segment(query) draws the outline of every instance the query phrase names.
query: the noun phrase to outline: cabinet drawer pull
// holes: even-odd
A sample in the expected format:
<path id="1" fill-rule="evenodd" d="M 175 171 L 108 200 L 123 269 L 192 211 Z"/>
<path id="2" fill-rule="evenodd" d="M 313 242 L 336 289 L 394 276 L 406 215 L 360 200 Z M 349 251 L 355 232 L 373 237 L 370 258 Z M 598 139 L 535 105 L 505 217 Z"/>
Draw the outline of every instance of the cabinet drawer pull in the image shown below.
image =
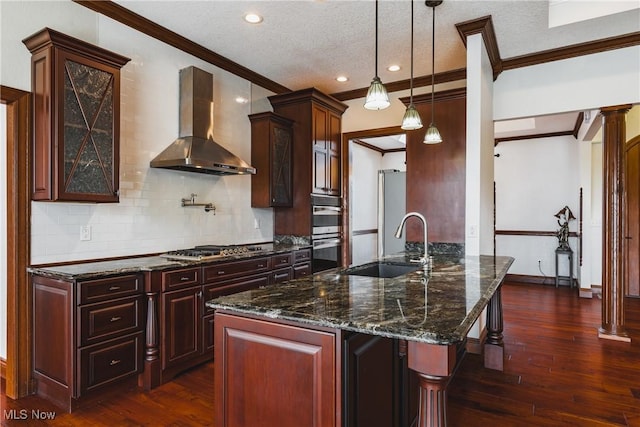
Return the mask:
<path id="1" fill-rule="evenodd" d="M 264 264 L 260 264 L 256 267 L 260 268 L 264 268 L 266 266 Z"/>
<path id="2" fill-rule="evenodd" d="M 122 317 L 118 316 L 114 316 L 116 317 L 112 317 L 110 320 L 111 322 L 115 322 L 118 321 L 122 319 Z"/>
<path id="3" fill-rule="evenodd" d="M 288 263 L 288 260 L 287 259 L 283 259 L 280 261 L 281 263 L 282 264 Z"/>
<path id="4" fill-rule="evenodd" d="M 122 362 L 120 361 L 122 360 L 114 360 L 116 359 L 112 360 L 111 359 L 110 366 L 114 366 Z"/>
<path id="5" fill-rule="evenodd" d="M 200 291 L 196 293 L 196 295 L 199 299 L 200 298 L 203 296 L 203 292 L 201 291 Z"/>
<path id="6" fill-rule="evenodd" d="M 226 271 L 220 270 L 216 273 L 219 275 L 222 275 L 226 273 L 224 272 Z"/>
<path id="7" fill-rule="evenodd" d="M 120 290 L 120 286 L 111 286 L 109 289 L 109 291 L 111 291 Z"/>
<path id="8" fill-rule="evenodd" d="M 188 277 L 182 276 L 180 279 L 180 281 L 187 281 L 192 280 Z"/>

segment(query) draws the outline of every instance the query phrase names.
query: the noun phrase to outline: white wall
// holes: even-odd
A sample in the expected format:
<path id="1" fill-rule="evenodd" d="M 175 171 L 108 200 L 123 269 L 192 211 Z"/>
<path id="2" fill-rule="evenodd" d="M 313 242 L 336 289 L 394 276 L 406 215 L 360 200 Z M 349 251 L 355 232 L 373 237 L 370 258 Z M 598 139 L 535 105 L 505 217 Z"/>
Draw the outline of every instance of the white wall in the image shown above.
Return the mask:
<path id="1" fill-rule="evenodd" d="M 7 261 L 7 225 L 6 220 L 7 208 L 6 203 L 7 199 L 6 184 L 7 169 L 6 156 L 6 137 L 7 133 L 6 112 L 6 106 L 0 103 L 0 231 L 0 311 L 0 359 L 6 359 L 7 355 L 7 268 L 6 259 Z"/>
<path id="2" fill-rule="evenodd" d="M 500 74 L 494 85 L 494 119 L 498 120 L 600 108 L 606 106 L 640 103 L 640 46 L 631 47 L 505 71 Z"/>
<path id="3" fill-rule="evenodd" d="M 219 177 L 149 168 L 149 161 L 178 136 L 178 75 L 180 69 L 194 65 L 214 74 L 214 138 L 222 145 L 250 163 L 250 123 L 246 115 L 265 109 L 264 97 L 269 93 L 240 78 L 68 1 L 60 2 L 2 2 L 2 57 L 12 59 L 2 61 L 2 84 L 30 91 L 30 54 L 20 41 L 46 26 L 83 39 L 132 59 L 122 70 L 120 204 L 32 203 L 32 264 L 157 252 L 207 243 L 225 244 L 270 241 L 273 237 L 273 215 L 271 209 L 251 209 L 250 204 L 250 176 Z M 200 209 L 180 207 L 180 199 L 197 192 L 199 202 L 213 202 L 217 209 L 215 215 Z M 79 241 L 80 226 L 91 225 L 92 240 Z M 234 98 L 239 95 L 252 100 L 247 104 L 236 104 Z M 254 229 L 254 219 L 259 219 L 260 229 Z M 252 98 L 256 93 L 261 99 Z"/>
<path id="4" fill-rule="evenodd" d="M 594 139 L 591 149 L 592 175 L 591 176 L 591 208 L 590 213 L 591 219 L 589 224 L 583 224 L 583 228 L 587 229 L 590 234 L 591 246 L 585 248 L 585 252 L 590 249 L 591 261 L 591 266 L 590 270 L 591 278 L 591 283 L 585 284 L 581 284 L 581 288 L 593 285 L 602 285 L 602 236 L 603 192 L 603 148 L 601 131 Z"/>
<path id="5" fill-rule="evenodd" d="M 579 182 L 580 160 L 578 142 L 571 136 L 556 137 L 504 142 L 497 145 L 494 151 L 501 156 L 495 159 L 496 203 L 496 229 L 501 230 L 556 231 L 559 227 L 554 215 L 567 204 L 577 217 L 579 210 Z M 516 257 L 509 273 L 516 274 L 538 276 L 542 275 L 555 276 L 555 249 L 559 243 L 556 237 L 522 236 L 510 236 L 498 235 L 496 239 L 496 254 Z M 578 259 L 576 238 L 570 238 L 570 244 L 574 252 L 574 263 Z M 572 233 L 578 230 L 578 221 L 571 221 L 569 225 Z M 560 263 L 562 275 L 568 275 L 566 262 Z M 537 261 L 541 260 L 541 274 Z"/>

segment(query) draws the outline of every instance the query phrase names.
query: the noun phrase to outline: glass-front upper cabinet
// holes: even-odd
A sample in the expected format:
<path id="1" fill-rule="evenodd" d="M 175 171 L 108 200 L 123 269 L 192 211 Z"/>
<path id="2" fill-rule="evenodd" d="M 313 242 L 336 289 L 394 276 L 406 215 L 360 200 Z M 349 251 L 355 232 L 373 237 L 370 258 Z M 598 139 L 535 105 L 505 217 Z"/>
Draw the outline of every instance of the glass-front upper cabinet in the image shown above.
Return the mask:
<path id="1" fill-rule="evenodd" d="M 22 41 L 32 53 L 32 90 L 33 96 L 32 199 L 54 201 L 119 202 L 119 150 L 120 70 L 130 59 L 50 29 L 46 28 Z"/>

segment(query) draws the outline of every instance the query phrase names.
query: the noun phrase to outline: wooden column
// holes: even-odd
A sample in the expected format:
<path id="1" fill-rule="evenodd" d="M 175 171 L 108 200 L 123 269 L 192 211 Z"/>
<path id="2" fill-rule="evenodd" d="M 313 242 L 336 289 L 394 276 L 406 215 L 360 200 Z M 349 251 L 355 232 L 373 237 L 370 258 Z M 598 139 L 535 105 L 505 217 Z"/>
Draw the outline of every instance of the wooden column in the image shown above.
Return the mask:
<path id="1" fill-rule="evenodd" d="M 157 276 L 158 272 L 146 272 L 144 279 L 147 302 L 146 306 L 147 310 L 146 316 L 145 335 L 144 366 L 144 370 L 138 377 L 138 385 L 148 391 L 162 384 L 161 371 L 162 368 L 160 359 L 159 326 L 158 322 L 159 316 L 159 306 L 160 290 L 159 286 L 160 280 Z"/>
<path id="2" fill-rule="evenodd" d="M 504 365 L 503 319 L 501 296 L 501 284 L 492 297 L 487 308 L 487 340 L 484 347 L 484 366 L 489 369 L 503 371 Z"/>
<path id="3" fill-rule="evenodd" d="M 602 267 L 602 321 L 598 336 L 602 338 L 630 342 L 630 338 L 625 330 L 624 319 L 624 264 L 623 260 L 624 244 L 624 147 L 626 137 L 625 116 L 631 105 L 601 108 L 601 112 L 603 116 L 603 250 Z"/>
<path id="4" fill-rule="evenodd" d="M 432 344 L 408 341 L 408 367 L 418 373 L 420 384 L 420 390 L 419 409 L 417 427 L 447 427 L 447 404 L 446 389 L 456 363 L 456 348 L 455 344 L 445 345 Z"/>

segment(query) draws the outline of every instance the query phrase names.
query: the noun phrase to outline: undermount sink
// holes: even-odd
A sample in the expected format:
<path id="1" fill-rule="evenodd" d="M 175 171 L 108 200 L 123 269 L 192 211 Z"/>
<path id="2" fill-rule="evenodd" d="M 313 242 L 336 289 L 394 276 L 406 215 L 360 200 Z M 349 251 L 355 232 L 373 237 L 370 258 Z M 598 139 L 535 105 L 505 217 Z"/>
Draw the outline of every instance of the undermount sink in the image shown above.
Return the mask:
<path id="1" fill-rule="evenodd" d="M 419 269 L 421 265 L 417 264 L 402 264 L 404 263 L 377 261 L 379 262 L 374 262 L 351 267 L 343 271 L 343 274 L 350 275 L 383 278 L 392 278 L 400 276 Z"/>

